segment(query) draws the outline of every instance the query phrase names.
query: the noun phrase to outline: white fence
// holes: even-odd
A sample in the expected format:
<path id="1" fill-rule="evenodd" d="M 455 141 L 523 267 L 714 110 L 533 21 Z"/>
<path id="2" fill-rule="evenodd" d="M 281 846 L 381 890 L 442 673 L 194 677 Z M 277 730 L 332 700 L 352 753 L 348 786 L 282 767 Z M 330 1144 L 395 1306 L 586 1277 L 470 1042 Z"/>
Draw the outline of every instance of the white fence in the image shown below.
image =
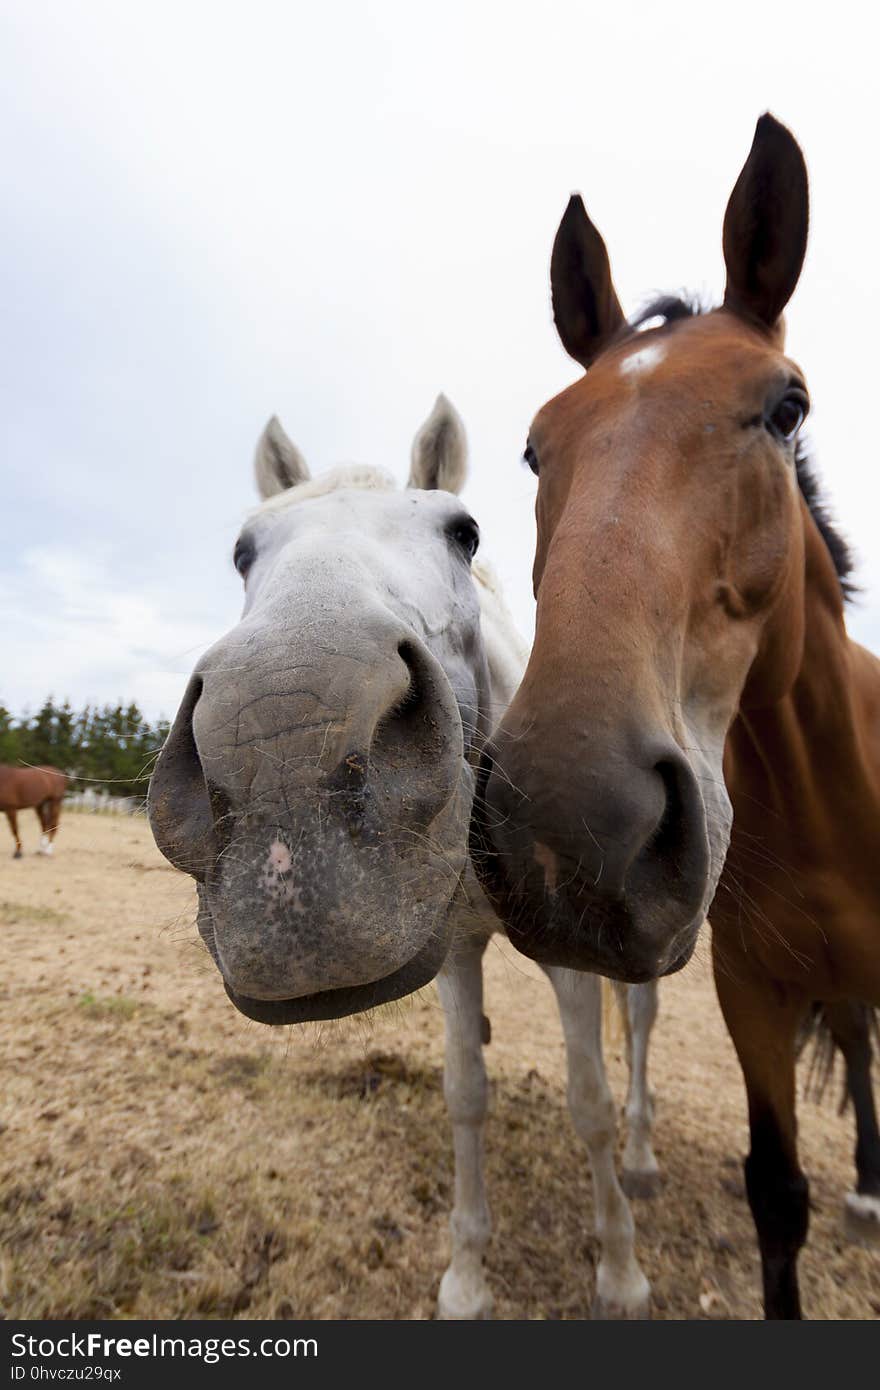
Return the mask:
<path id="1" fill-rule="evenodd" d="M 144 814 L 145 810 L 144 798 L 138 797 L 114 796 L 103 790 L 97 790 L 89 788 L 82 792 L 69 793 L 64 800 L 64 808 L 73 810 L 104 814 L 120 814 L 135 815 Z"/>

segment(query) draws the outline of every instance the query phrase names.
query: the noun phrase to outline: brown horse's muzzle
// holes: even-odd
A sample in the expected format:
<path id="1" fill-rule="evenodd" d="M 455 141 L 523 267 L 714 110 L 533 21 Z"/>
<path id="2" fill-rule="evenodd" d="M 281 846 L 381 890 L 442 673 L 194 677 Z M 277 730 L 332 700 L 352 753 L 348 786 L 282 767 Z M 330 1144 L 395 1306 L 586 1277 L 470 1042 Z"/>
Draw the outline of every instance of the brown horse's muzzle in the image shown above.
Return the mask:
<path id="1" fill-rule="evenodd" d="M 502 730 L 486 748 L 480 770 L 471 827 L 471 853 L 480 881 L 518 950 L 542 963 L 593 971 L 634 984 L 679 970 L 691 956 L 710 896 L 711 859 L 705 809 L 697 780 L 682 750 L 670 739 L 641 740 L 628 750 L 604 751 L 554 767 L 539 766 L 540 744 L 528 736 L 506 741 Z"/>

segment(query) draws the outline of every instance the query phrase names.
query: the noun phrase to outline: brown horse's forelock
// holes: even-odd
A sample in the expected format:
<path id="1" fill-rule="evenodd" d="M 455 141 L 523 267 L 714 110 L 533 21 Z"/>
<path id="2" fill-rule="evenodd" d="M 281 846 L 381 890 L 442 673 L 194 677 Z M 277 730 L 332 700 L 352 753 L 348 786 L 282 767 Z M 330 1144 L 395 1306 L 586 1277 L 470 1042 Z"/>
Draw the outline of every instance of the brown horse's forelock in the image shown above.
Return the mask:
<path id="1" fill-rule="evenodd" d="M 851 549 L 832 519 L 806 445 L 799 440 L 796 450 L 796 471 L 799 488 L 833 561 L 844 600 L 849 601 L 861 591 L 851 578 L 856 564 Z M 707 302 L 694 295 L 685 293 L 678 295 L 659 295 L 648 302 L 626 326 L 624 332 L 636 333 L 659 318 L 664 326 L 712 312 L 717 306 Z"/>

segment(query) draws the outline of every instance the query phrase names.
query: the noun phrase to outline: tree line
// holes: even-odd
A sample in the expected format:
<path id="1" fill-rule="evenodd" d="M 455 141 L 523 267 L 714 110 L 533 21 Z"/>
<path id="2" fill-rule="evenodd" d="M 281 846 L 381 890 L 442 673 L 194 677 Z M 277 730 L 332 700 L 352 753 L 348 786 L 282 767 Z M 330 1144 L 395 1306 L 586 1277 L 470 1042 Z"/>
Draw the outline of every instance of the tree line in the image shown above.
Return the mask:
<path id="1" fill-rule="evenodd" d="M 0 703 L 0 763 L 14 765 L 51 765 L 68 774 L 75 790 L 105 790 L 115 796 L 145 797 L 155 757 L 168 734 L 169 722 L 163 719 L 150 723 L 135 703 L 98 706 L 89 704 L 77 712 L 67 700 L 59 704 L 49 695 L 37 713 L 15 717 Z"/>

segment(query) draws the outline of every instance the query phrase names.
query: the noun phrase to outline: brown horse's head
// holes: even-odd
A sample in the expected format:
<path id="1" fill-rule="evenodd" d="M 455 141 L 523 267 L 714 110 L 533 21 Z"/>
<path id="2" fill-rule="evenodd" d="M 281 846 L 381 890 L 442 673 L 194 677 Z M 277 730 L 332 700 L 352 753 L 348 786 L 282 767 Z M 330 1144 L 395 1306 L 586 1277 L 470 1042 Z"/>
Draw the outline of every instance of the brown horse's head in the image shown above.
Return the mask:
<path id="1" fill-rule="evenodd" d="M 625 321 L 613 286 L 606 249 L 578 197 L 572 198 L 556 236 L 551 269 L 554 315 L 563 344 L 587 374 L 540 409 L 531 427 L 526 457 L 539 478 L 534 586 L 537 600 L 536 641 L 523 683 L 484 757 L 472 838 L 478 871 L 516 946 L 540 961 L 590 969 L 634 982 L 674 971 L 686 963 L 715 892 L 728 845 L 731 811 L 721 771 L 725 737 L 739 707 L 772 702 L 785 692 L 798 672 L 803 640 L 803 506 L 796 477 L 795 440 L 809 403 L 802 372 L 784 353 L 781 314 L 798 280 L 807 241 L 807 178 L 802 155 L 792 136 L 768 114 L 758 122 L 753 146 L 728 203 L 722 235 L 728 282 L 722 308 L 698 315 L 676 300 L 658 305 L 663 326 L 634 329 Z"/>

